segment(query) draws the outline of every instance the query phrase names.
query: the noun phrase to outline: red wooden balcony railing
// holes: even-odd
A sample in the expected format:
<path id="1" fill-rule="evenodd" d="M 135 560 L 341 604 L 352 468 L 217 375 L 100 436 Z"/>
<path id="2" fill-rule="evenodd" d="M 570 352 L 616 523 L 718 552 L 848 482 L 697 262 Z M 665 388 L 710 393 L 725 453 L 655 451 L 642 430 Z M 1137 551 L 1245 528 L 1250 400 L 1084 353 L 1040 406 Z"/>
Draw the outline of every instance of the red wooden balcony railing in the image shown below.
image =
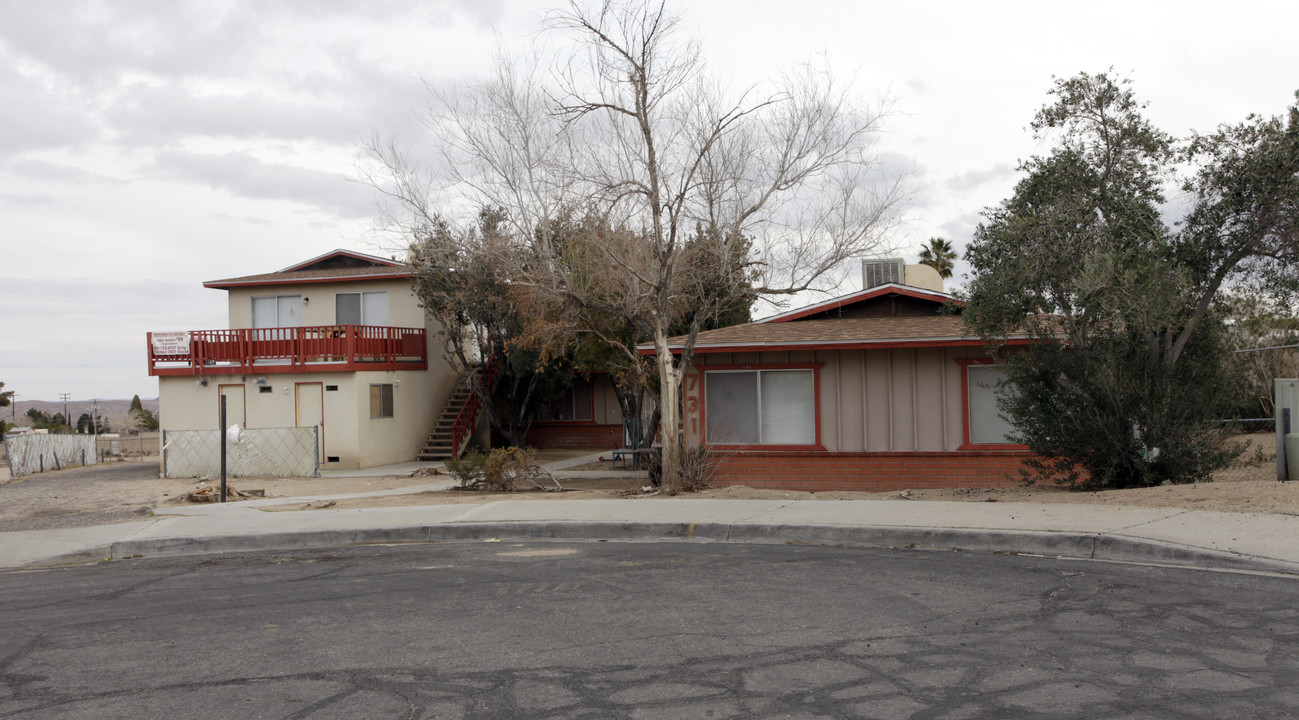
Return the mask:
<path id="1" fill-rule="evenodd" d="M 424 328 L 348 325 L 329 326 L 158 332 L 148 333 L 149 374 L 155 376 L 251 373 L 318 372 L 372 370 L 427 370 L 427 348 Z"/>

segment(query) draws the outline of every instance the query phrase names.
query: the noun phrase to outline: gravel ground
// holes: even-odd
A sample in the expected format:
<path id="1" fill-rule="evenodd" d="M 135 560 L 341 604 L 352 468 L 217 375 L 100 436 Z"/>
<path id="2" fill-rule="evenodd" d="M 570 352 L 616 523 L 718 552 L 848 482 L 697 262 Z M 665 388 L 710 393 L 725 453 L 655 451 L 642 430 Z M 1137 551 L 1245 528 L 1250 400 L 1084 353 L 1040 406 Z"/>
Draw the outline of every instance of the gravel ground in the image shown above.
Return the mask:
<path id="1" fill-rule="evenodd" d="M 1214 482 L 1098 492 L 1074 492 L 1051 486 L 974 489 L 914 490 L 886 493 L 761 490 L 737 485 L 674 497 L 709 499 L 861 500 L 995 502 L 1034 502 L 1171 507 L 1232 512 L 1299 514 L 1299 483 L 1282 483 L 1275 480 L 1273 435 L 1262 434 L 1239 437 L 1251 445 L 1247 453 L 1261 463 L 1222 471 Z M 67 469 L 0 483 L 0 531 L 64 528 L 133 521 L 146 517 L 158 504 L 175 502 L 177 496 L 200 487 L 198 480 L 160 479 L 158 463 L 128 462 Z M 588 472 L 583 477 L 560 479 L 569 492 L 496 493 L 445 491 L 335 501 L 329 508 L 343 508 L 483 502 L 504 499 L 521 499 L 545 501 L 626 497 L 637 492 L 644 480 L 626 477 L 604 477 Z M 294 497 L 308 495 L 358 493 L 427 484 L 436 477 L 387 476 L 358 478 L 234 479 L 229 483 L 240 490 L 261 489 L 267 496 Z M 280 510 L 321 510 L 322 503 L 283 505 Z M 561 459 L 563 453 L 549 452 L 542 458 L 543 462 Z"/>

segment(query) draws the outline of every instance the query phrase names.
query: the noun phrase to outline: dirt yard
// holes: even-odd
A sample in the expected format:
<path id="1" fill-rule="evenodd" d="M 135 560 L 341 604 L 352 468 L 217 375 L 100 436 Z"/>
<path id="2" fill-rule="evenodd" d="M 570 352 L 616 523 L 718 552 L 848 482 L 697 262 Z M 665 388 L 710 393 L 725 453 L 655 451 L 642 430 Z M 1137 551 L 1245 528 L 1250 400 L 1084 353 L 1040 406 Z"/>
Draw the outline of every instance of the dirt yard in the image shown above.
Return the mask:
<path id="1" fill-rule="evenodd" d="M 1037 502 L 1168 507 L 1235 512 L 1299 514 L 1299 484 L 1275 481 L 1273 435 L 1241 436 L 1251 447 L 1246 454 L 1263 463 L 1224 471 L 1213 482 L 1139 489 L 1080 493 L 1049 486 L 1016 487 L 989 490 L 977 489 L 913 490 L 886 493 L 761 490 L 737 485 L 674 496 L 685 499 L 877 500 L 903 501 Z M 73 468 L 0 483 L 0 531 L 72 527 L 132 521 L 148 516 L 160 504 L 174 505 L 177 497 L 201 486 L 195 480 L 159 479 L 157 463 L 114 463 L 84 468 Z M 444 490 L 385 497 L 336 500 L 329 508 L 344 508 L 488 502 L 501 499 L 547 501 L 575 499 L 624 499 L 628 501 L 654 501 L 666 497 L 642 492 L 644 477 L 610 475 L 559 479 L 566 492 L 529 491 L 509 494 Z M 366 492 L 421 485 L 448 478 L 429 475 L 356 478 L 234 479 L 229 484 L 241 490 L 261 490 L 269 497 L 295 497 Z M 273 509 L 285 511 L 317 509 L 324 503 L 289 503 Z M 574 455 L 547 451 L 540 460 L 549 462 Z M 607 462 L 588 468 L 597 471 L 608 470 Z"/>

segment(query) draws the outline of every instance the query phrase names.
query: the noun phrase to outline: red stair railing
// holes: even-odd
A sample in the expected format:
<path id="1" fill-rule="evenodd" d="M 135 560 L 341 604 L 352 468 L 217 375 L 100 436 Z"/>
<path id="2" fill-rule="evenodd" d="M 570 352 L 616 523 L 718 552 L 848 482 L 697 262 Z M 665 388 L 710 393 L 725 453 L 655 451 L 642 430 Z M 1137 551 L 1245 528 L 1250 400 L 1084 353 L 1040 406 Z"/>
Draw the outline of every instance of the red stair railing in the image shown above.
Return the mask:
<path id="1" fill-rule="evenodd" d="M 470 381 L 470 394 L 457 416 L 452 429 L 452 445 L 451 450 L 453 458 L 458 457 L 462 444 L 472 432 L 478 412 L 481 406 L 481 398 L 478 388 L 482 388 L 481 395 L 489 395 L 492 390 L 492 384 L 500 368 L 500 364 L 498 359 L 494 354 L 485 366 L 473 372 L 473 377 Z"/>

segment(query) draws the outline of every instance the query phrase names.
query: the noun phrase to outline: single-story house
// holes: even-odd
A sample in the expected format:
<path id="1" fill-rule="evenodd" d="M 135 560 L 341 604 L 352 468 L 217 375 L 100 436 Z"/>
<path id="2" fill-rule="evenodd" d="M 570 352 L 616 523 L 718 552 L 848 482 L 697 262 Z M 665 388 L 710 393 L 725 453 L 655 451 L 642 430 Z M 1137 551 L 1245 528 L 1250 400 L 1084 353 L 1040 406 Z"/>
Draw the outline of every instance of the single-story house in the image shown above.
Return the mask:
<path id="1" fill-rule="evenodd" d="M 746 324 L 699 332 L 692 366 L 683 382 L 683 431 L 687 445 L 709 447 L 718 463 L 714 482 L 770 488 L 883 491 L 910 488 L 1010 486 L 1020 481 L 1019 471 L 1029 452 L 1006 439 L 1012 428 L 999 416 L 995 398 L 1001 371 L 991 361 L 981 340 L 964 333 L 958 304 L 930 280 L 912 285 L 913 267 L 889 260 L 890 268 L 866 262 L 864 290 Z M 681 348 L 685 338 L 673 338 L 672 347 Z"/>

